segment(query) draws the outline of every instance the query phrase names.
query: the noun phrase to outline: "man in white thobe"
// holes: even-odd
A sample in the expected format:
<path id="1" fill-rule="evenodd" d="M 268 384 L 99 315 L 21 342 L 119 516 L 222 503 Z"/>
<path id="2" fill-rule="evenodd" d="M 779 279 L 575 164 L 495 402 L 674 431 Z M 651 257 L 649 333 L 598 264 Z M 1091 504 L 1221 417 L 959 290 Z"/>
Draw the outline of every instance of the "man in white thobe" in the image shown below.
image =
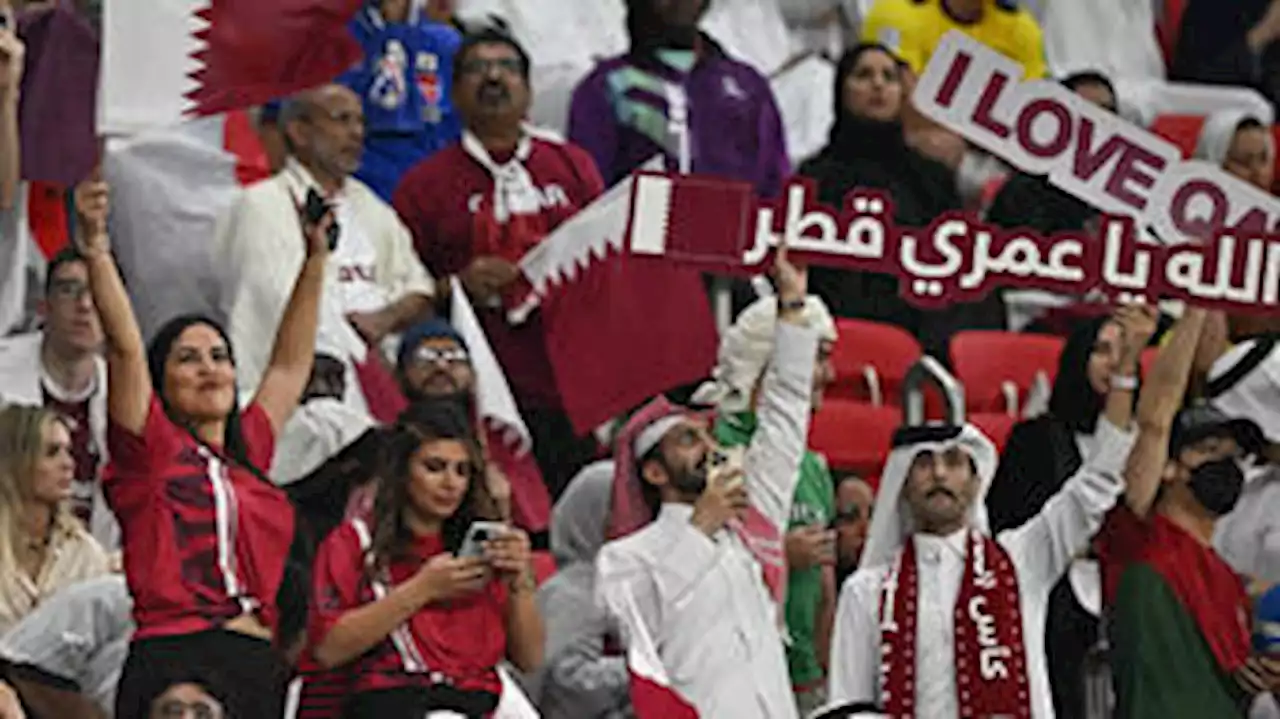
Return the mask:
<path id="1" fill-rule="evenodd" d="M 859 570 L 845 582 L 839 601 L 830 670 L 830 698 L 833 705 L 869 702 L 885 707 L 887 713 L 942 719 L 963 716 L 1053 717 L 1043 644 L 1049 592 L 1089 540 L 1124 489 L 1122 474 L 1134 437 L 1101 417 L 1098 427 L 1098 450 L 1037 515 L 1021 527 L 1001 533 L 993 542 L 988 535 L 983 499 L 996 468 L 997 454 L 990 440 L 972 425 L 909 427 L 898 431 L 886 467 Z"/>
<path id="2" fill-rule="evenodd" d="M 781 539 L 787 523 L 802 455 L 805 451 L 819 333 L 798 324 L 806 302 L 803 277 L 793 270 L 780 272 L 779 312 L 772 359 L 758 389 L 758 426 L 737 473 L 708 470 L 709 458 L 722 455 L 700 420 L 658 399 L 633 416 L 614 447 L 617 469 L 612 516 L 612 535 L 634 533 L 604 545 L 597 560 L 597 598 L 617 618 L 637 672 L 636 648 L 650 646 L 671 690 L 705 718 L 792 719 L 797 716 L 783 645 L 780 589 L 785 589 L 785 562 Z M 637 700 L 637 715 L 646 716 L 645 707 Z"/>

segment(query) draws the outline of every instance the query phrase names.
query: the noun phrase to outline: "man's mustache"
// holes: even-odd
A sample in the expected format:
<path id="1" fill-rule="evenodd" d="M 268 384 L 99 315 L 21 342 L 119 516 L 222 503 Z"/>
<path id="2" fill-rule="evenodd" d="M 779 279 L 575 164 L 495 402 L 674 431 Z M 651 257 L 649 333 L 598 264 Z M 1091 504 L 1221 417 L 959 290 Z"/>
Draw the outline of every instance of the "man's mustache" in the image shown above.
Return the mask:
<path id="1" fill-rule="evenodd" d="M 478 97 L 483 98 L 494 95 L 502 99 L 508 99 L 510 94 L 506 86 L 496 81 L 488 81 L 481 85 L 477 92 Z"/>
<path id="2" fill-rule="evenodd" d="M 944 494 L 954 500 L 959 500 L 958 496 L 950 490 L 944 487 L 938 486 L 940 487 L 935 487 L 927 492 L 926 498 L 931 498 L 937 494 Z"/>

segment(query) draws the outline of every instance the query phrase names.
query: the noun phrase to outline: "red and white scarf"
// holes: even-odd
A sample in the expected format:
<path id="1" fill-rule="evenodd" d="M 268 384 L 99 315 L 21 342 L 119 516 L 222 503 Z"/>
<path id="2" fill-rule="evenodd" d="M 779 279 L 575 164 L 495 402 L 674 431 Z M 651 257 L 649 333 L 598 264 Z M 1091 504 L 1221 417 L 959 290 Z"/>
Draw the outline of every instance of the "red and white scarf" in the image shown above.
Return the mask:
<path id="1" fill-rule="evenodd" d="M 1027 661 L 1022 636 L 1023 627 L 1016 573 L 1010 558 L 999 544 L 977 530 L 969 530 L 964 573 L 954 612 L 954 637 L 958 717 L 979 719 L 1000 718 L 1031 719 Z M 916 634 L 918 606 L 918 572 L 914 541 L 907 541 L 881 587 L 881 692 L 888 717 L 907 719 L 916 716 Z"/>

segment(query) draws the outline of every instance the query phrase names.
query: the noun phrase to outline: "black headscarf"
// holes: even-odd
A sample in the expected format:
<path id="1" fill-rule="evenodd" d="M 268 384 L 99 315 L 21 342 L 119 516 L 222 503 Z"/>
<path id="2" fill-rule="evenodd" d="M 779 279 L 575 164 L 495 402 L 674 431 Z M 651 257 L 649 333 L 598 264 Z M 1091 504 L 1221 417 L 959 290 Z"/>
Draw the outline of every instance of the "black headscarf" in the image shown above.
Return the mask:
<path id="1" fill-rule="evenodd" d="M 821 155 L 827 156 L 889 159 L 906 157 L 910 151 L 905 141 L 901 120 L 885 121 L 874 120 L 853 114 L 844 105 L 844 89 L 847 78 L 855 69 L 861 58 L 868 52 L 879 51 L 893 57 L 893 53 L 885 46 L 875 43 L 863 43 L 848 49 L 837 62 L 834 91 L 834 122 L 829 133 L 829 140 Z"/>
<path id="2" fill-rule="evenodd" d="M 1100 316 L 1081 325 L 1069 336 L 1062 350 L 1049 404 L 1050 413 L 1077 433 L 1092 434 L 1096 427 L 1097 420 L 1104 408 L 1104 397 L 1093 388 L 1089 380 L 1087 369 L 1090 357 L 1095 347 L 1098 333 L 1111 318 L 1107 316 Z"/>

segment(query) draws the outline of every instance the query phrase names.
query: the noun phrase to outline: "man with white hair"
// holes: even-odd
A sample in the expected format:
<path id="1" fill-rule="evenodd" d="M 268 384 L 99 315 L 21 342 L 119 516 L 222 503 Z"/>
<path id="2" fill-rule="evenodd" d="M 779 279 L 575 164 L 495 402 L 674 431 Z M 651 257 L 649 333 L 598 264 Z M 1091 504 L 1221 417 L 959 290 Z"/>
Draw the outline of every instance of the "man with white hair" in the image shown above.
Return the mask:
<path id="1" fill-rule="evenodd" d="M 788 668 L 800 715 L 805 716 L 825 702 L 825 673 L 835 606 L 835 532 L 830 528 L 835 517 L 834 482 L 823 456 L 808 450 L 801 460 L 785 537 L 787 572 L 785 607 Z M 766 296 L 746 308 L 722 338 L 714 378 L 695 393 L 694 402 L 711 405 L 718 411 L 713 437 L 724 447 L 747 446 L 755 435 L 759 386 L 773 352 L 778 311 L 776 298 Z M 807 326 L 818 331 L 820 340 L 813 373 L 811 412 L 819 410 L 826 389 L 835 376 L 829 360 L 837 337 L 836 325 L 822 299 L 809 295 L 801 315 Z"/>
<path id="2" fill-rule="evenodd" d="M 1041 512 L 1019 528 L 989 536 L 983 500 L 999 461 L 993 444 L 977 427 L 934 424 L 904 427 L 896 433 L 883 475 L 859 570 L 843 586 L 837 611 L 829 688 L 833 705 L 864 702 L 878 703 L 889 716 L 952 717 L 1053 717 L 1043 644 L 1049 591 L 1084 547 L 1124 489 L 1122 474 L 1134 437 L 1128 430 L 1135 383 L 1115 376 L 1097 433 L 1098 449 Z"/>
<path id="3" fill-rule="evenodd" d="M 637 716 L 754 719 L 794 719 L 798 714 L 790 686 L 779 620 L 786 579 L 782 543 L 807 439 L 815 359 L 818 355 L 819 331 L 805 327 L 806 284 L 804 275 L 778 254 L 778 299 L 767 369 L 754 391 L 757 424 L 739 469 L 707 431 L 704 421 L 660 398 L 640 409 L 617 438 L 609 537 L 616 537 L 598 553 L 596 598 L 619 621 L 634 676 L 649 680 L 632 683 Z"/>

